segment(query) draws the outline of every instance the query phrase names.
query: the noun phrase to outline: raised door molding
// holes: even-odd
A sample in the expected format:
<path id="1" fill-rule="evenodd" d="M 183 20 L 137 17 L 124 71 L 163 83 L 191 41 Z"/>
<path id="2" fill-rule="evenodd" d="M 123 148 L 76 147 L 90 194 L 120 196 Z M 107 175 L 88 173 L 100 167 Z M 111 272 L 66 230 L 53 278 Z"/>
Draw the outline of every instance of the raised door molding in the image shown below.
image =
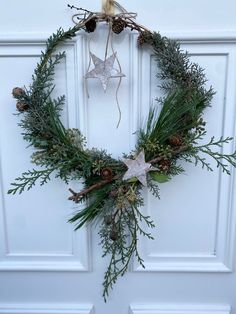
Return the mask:
<path id="1" fill-rule="evenodd" d="M 214 231 L 211 236 L 213 244 L 208 253 L 205 249 L 193 253 L 189 247 L 189 252 L 174 252 L 160 253 L 153 245 L 151 250 L 149 247 L 150 241 L 140 236 L 139 246 L 141 256 L 144 260 L 145 269 L 143 268 L 134 260 L 133 271 L 150 272 L 154 271 L 165 272 L 231 272 L 233 269 L 233 265 L 235 229 L 235 213 L 234 196 L 235 184 L 234 177 L 235 173 L 232 168 L 232 175 L 228 176 L 216 170 L 217 178 L 217 186 L 211 198 L 217 200 L 215 205 L 208 204 L 215 207 L 212 222 Z M 223 37 L 212 34 L 204 37 L 194 34 L 178 34 L 174 33 L 167 35 L 179 39 L 184 50 L 188 51 L 191 57 L 196 58 L 201 58 L 213 62 L 219 60 L 224 66 L 222 74 L 222 85 L 220 85 L 219 100 L 212 106 L 217 106 L 221 108 L 221 113 L 215 118 L 218 119 L 217 131 L 222 134 L 236 137 L 235 127 L 236 113 L 235 107 L 236 99 L 236 90 L 235 86 L 236 76 L 236 36 L 227 36 Z M 154 102 L 155 94 L 151 88 L 147 92 L 147 86 L 152 86 L 153 75 L 149 75 L 152 71 L 153 58 L 151 52 L 141 50 L 137 59 L 140 70 L 138 73 L 140 85 L 138 89 L 140 106 L 139 114 L 137 118 L 139 122 L 141 116 L 147 116 L 149 108 L 146 104 Z M 155 210 L 159 210 L 158 199 L 155 203 L 155 209 L 153 198 L 147 193 L 144 210 L 151 218 Z M 233 151 L 235 146 L 233 142 L 232 144 L 227 146 L 227 151 Z M 214 130 L 211 130 L 210 135 L 214 134 Z M 209 177 L 213 174 L 209 172 Z M 179 203 L 177 207 L 181 206 Z"/>
<path id="2" fill-rule="evenodd" d="M 17 223 L 17 218 L 13 218 L 9 219 L 9 213 L 18 206 L 17 200 L 18 196 L 11 196 L 7 195 L 7 191 L 10 185 L 10 180 L 14 179 L 14 174 L 8 176 L 9 168 L 7 154 L 8 145 L 4 138 L 0 141 L 0 188 L 1 192 L 0 215 L 0 270 L 40 271 L 88 271 L 91 265 L 89 232 L 85 227 L 78 232 L 73 232 L 73 225 L 69 224 L 63 227 L 67 241 L 61 246 L 59 238 L 60 228 L 58 231 L 58 239 L 53 240 L 57 246 L 54 250 L 45 249 L 38 241 L 39 250 L 35 249 L 32 243 L 30 248 L 26 250 L 22 245 L 22 241 L 14 236 L 14 240 L 10 231 L 13 222 Z M 78 106 L 79 102 L 82 102 L 81 98 L 83 94 L 81 90 L 77 90 L 78 78 L 83 78 L 83 68 L 78 59 L 77 54 L 84 54 L 83 38 L 79 35 L 77 40 L 68 42 L 60 49 L 66 51 L 65 61 L 60 70 L 64 77 L 65 85 L 65 91 L 67 98 L 65 111 L 63 117 L 65 124 L 71 128 L 78 127 L 80 122 L 84 121 L 84 111 L 86 106 Z M 5 41 L 0 35 L 0 60 L 25 60 L 25 58 L 39 58 L 41 51 L 45 48 L 43 39 L 37 39 L 37 36 L 32 35 L 27 39 L 21 38 Z M 76 209 L 68 202 L 64 204 L 66 205 L 65 212 L 60 211 L 66 221 L 69 217 L 71 211 Z M 15 174 L 15 176 L 19 175 L 20 167 Z M 44 236 L 45 245 L 47 246 L 47 240 Z M 31 169 L 32 165 L 24 165 Z M 8 116 L 11 117 L 13 111 L 11 111 Z M 79 126 L 83 131 L 84 125 Z M 26 154 L 30 155 L 29 149 Z M 22 167 L 22 171 L 27 170 Z M 9 89 L 9 100 L 10 98 L 10 91 Z M 61 189 L 57 187 L 56 191 Z M 78 211 L 80 206 L 77 206 Z M 41 232 L 44 232 L 43 227 Z"/>
<path id="3" fill-rule="evenodd" d="M 89 304 L 65 304 L 61 303 L 49 304 L 31 304 L 27 303 L 13 304 L 6 304 L 0 303 L 0 314 L 66 314 L 91 314 L 94 312 L 93 309 L 93 305 Z"/>
<path id="4" fill-rule="evenodd" d="M 171 304 L 136 304 L 130 305 L 130 314 L 229 314 L 232 308 L 228 305 L 210 304 L 175 304 L 169 303 Z"/>

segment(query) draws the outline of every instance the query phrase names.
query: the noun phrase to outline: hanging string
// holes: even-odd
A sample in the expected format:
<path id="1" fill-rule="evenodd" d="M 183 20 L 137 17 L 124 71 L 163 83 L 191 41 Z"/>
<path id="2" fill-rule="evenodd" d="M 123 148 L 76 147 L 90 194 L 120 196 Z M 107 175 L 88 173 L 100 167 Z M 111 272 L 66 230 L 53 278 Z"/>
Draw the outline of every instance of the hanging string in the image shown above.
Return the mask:
<path id="1" fill-rule="evenodd" d="M 89 62 L 86 73 L 88 73 L 88 72 L 90 68 L 92 59 L 91 56 L 90 44 L 92 37 L 90 37 L 88 42 L 89 58 Z M 90 98 L 89 92 L 88 89 L 88 83 L 86 77 L 85 79 L 85 90 L 88 98 Z"/>
<path id="2" fill-rule="evenodd" d="M 121 78 L 120 76 L 118 84 L 116 91 L 116 102 L 118 110 L 119 116 L 118 122 L 116 128 L 118 128 L 120 124 L 121 120 L 122 114 L 119 101 L 118 94 L 121 84 L 122 80 L 122 76 Z M 119 68 L 119 71 L 122 72 L 122 68 L 118 58 L 117 55 L 114 50 L 112 36 L 111 34 L 111 47 L 112 51 L 115 55 L 116 60 Z"/>
<path id="3" fill-rule="evenodd" d="M 119 68 L 119 72 L 122 73 L 122 68 L 116 53 L 115 52 L 113 45 L 112 35 L 111 28 L 112 26 L 110 22 L 109 24 L 109 28 L 106 42 L 105 53 L 105 60 L 107 59 L 109 47 L 109 42 L 111 47 L 112 52 L 114 55 L 117 62 Z M 119 127 L 121 120 L 122 114 L 119 101 L 118 94 L 121 85 L 122 79 L 122 77 L 119 77 L 119 80 L 115 95 L 118 112 L 119 116 L 117 124 L 117 129 Z M 92 37 L 90 37 L 88 42 L 89 58 L 89 62 L 86 73 L 88 73 L 91 65 L 92 60 L 91 55 L 91 41 Z M 85 90 L 88 98 L 90 98 L 88 87 L 88 83 L 86 77 L 85 80 Z M 104 62 L 104 66 L 105 68 L 105 64 Z"/>
<path id="4" fill-rule="evenodd" d="M 121 4 L 114 0 L 112 0 L 113 4 L 113 6 L 117 8 L 122 12 L 128 13 L 127 12 L 127 11 Z"/>
<path id="5" fill-rule="evenodd" d="M 109 27 L 107 39 L 106 43 L 105 54 L 105 60 L 104 58 L 105 62 L 107 58 L 109 45 L 111 33 L 111 26 L 109 22 Z"/>
<path id="6" fill-rule="evenodd" d="M 114 6 L 115 2 L 114 4 L 115 1 L 111 0 L 102 0 L 102 11 L 107 14 L 114 14 L 115 8 L 115 4 Z"/>

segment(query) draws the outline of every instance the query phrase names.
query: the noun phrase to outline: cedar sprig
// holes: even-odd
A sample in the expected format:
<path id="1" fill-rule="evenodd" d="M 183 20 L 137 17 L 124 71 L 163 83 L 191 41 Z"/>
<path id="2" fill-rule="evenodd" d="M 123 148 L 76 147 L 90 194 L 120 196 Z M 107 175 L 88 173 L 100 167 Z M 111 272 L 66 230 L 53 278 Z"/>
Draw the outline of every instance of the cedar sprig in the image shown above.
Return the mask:
<path id="1" fill-rule="evenodd" d="M 109 294 L 109 290 L 112 289 L 118 278 L 119 277 L 124 275 L 128 269 L 130 261 L 134 254 L 139 264 L 144 268 L 144 262 L 139 253 L 138 248 L 138 234 L 146 237 L 150 239 L 153 239 L 152 235 L 144 229 L 140 224 L 144 222 L 148 228 L 154 228 L 154 224 L 150 217 L 142 214 L 139 208 L 143 203 L 143 199 L 137 188 L 136 200 L 132 203 L 126 203 L 126 206 L 119 210 L 118 219 L 109 225 L 104 223 L 99 233 L 102 240 L 101 242 L 104 252 L 103 256 L 111 255 L 111 259 L 106 272 L 105 271 L 103 286 L 104 287 L 103 294 L 104 300 L 106 301 Z M 115 241 L 110 238 L 111 233 L 114 229 L 118 231 L 118 236 Z"/>
<path id="2" fill-rule="evenodd" d="M 229 175 L 231 173 L 229 168 L 230 164 L 231 166 L 236 167 L 236 151 L 230 154 L 226 154 L 222 152 L 218 151 L 215 151 L 214 148 L 218 148 L 223 149 L 223 145 L 225 144 L 229 144 L 234 139 L 231 137 L 225 137 L 227 138 L 220 137 L 220 139 L 216 140 L 214 136 L 213 136 L 207 144 L 205 144 L 197 146 L 193 146 L 187 154 L 187 157 L 191 157 L 195 159 L 195 165 L 196 165 L 201 162 L 202 168 L 206 168 L 209 171 L 213 171 L 213 169 L 210 165 L 210 164 L 206 159 L 205 157 L 202 157 L 202 153 L 209 156 L 215 160 L 217 168 L 221 168 L 222 171 Z M 185 156 L 185 160 L 188 161 L 187 159 Z"/>
<path id="3" fill-rule="evenodd" d="M 55 169 L 56 168 L 47 168 L 49 169 L 41 170 L 37 170 L 33 169 L 23 173 L 21 177 L 16 177 L 15 182 L 11 184 L 12 188 L 8 190 L 8 194 L 13 194 L 13 195 L 17 193 L 21 194 L 23 191 L 27 190 L 27 191 L 31 189 L 36 183 L 37 180 L 40 179 L 40 184 L 41 186 L 48 182 L 50 180 L 50 176 Z"/>

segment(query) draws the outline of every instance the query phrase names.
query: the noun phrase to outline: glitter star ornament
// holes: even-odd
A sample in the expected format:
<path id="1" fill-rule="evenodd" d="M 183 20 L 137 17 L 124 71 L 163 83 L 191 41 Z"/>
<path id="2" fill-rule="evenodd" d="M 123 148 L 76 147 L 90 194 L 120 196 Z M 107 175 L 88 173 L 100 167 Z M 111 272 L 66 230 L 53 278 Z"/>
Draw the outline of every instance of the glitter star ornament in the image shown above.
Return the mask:
<path id="1" fill-rule="evenodd" d="M 107 86 L 110 78 L 118 78 L 126 76 L 118 70 L 114 68 L 114 63 L 116 59 L 116 52 L 115 52 L 109 57 L 105 60 L 104 61 L 99 58 L 92 53 L 90 52 L 91 57 L 94 64 L 95 68 L 88 72 L 85 76 L 86 79 L 91 78 L 96 78 L 100 80 L 103 88 L 105 92 L 107 90 Z"/>
<path id="2" fill-rule="evenodd" d="M 153 167 L 150 163 L 146 162 L 145 161 L 145 156 L 144 151 L 141 151 L 137 156 L 135 159 L 124 159 L 123 161 L 126 165 L 128 168 L 128 169 L 123 178 L 123 180 L 127 180 L 131 179 L 135 177 L 145 186 L 147 186 L 147 174 L 149 171 L 158 170 L 157 168 Z"/>

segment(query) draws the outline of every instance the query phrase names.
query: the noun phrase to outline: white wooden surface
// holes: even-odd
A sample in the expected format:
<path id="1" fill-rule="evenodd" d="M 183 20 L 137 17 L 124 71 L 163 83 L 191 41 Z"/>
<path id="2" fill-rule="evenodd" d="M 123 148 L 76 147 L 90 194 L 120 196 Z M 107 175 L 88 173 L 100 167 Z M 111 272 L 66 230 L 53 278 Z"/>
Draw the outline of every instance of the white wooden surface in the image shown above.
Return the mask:
<path id="1" fill-rule="evenodd" d="M 161 186 L 161 201 L 146 193 L 146 205 L 144 210 L 154 218 L 157 228 L 153 232 L 156 241 L 140 240 L 140 250 L 145 261 L 146 269 L 141 269 L 134 261 L 128 274 L 118 281 L 106 305 L 101 296 L 103 275 L 108 261 L 103 259 L 96 228 L 74 232 L 72 226 L 65 222 L 76 209 L 74 205 L 67 201 L 67 187 L 58 180 L 53 180 L 43 188 L 38 187 L 20 196 L 8 196 L 6 193 L 12 180 L 23 171 L 31 168 L 30 159 L 31 150 L 26 148 L 26 143 L 22 140 L 14 111 L 15 103 L 11 96 L 11 91 L 14 86 L 28 85 L 34 68 L 47 37 L 60 26 L 67 28 L 71 25 L 70 19 L 71 11 L 66 7 L 67 1 L 7 1 L 0 0 L 0 102 L 1 106 L 0 123 L 0 184 L 1 192 L 0 215 L 0 314 L 51 313 L 87 314 L 93 311 L 98 314 L 133 314 L 192 313 L 221 314 L 235 313 L 236 300 L 235 249 L 235 191 L 234 176 L 221 175 L 217 170 L 212 174 L 190 165 L 185 165 L 186 173 Z M 136 47 L 136 36 L 125 32 L 118 36 L 114 36 L 114 46 L 125 74 L 119 94 L 122 112 L 122 120 L 118 131 L 116 125 L 118 116 L 115 101 L 116 80 L 112 80 L 108 92 L 104 94 L 98 81 L 89 80 L 90 99 L 86 97 L 83 78 L 88 62 L 88 38 L 81 35 L 61 48 L 66 50 L 66 60 L 57 68 L 56 81 L 58 94 L 66 93 L 67 103 L 63 117 L 66 125 L 79 128 L 87 135 L 89 146 L 104 147 L 116 157 L 129 150 L 135 145 L 135 130 L 145 119 L 149 105 L 153 103 L 158 93 L 154 62 L 150 51 L 138 51 Z M 168 0 L 131 1 L 123 0 L 122 4 L 129 10 L 138 12 L 138 20 L 149 28 L 160 31 L 170 37 L 180 39 L 183 49 L 188 49 L 192 59 L 206 68 L 207 77 L 217 92 L 211 108 L 207 109 L 206 116 L 209 137 L 213 135 L 235 136 L 236 98 L 236 38 L 235 1 L 202 0 L 187 2 L 183 0 L 176 2 Z M 91 36 L 91 50 L 102 58 L 105 42 L 101 29 Z M 99 0 L 82 0 L 71 3 L 99 11 L 101 4 Z M 231 151 L 235 144 L 225 148 Z"/>

